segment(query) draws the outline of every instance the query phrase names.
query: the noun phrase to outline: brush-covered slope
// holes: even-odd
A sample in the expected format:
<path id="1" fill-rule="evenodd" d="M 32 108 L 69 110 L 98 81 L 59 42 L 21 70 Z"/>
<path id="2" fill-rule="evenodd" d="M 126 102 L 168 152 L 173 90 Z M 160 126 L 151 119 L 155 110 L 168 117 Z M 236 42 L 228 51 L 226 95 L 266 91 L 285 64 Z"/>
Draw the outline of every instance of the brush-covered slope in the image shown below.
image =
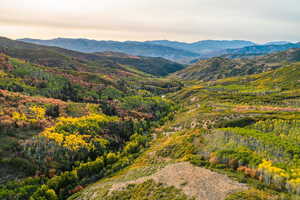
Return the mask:
<path id="1" fill-rule="evenodd" d="M 300 61 L 300 49 L 291 49 L 286 51 L 275 53 L 269 55 L 261 56 L 250 58 L 244 58 L 232 59 L 224 57 L 216 57 L 205 60 L 198 61 L 198 62 L 186 68 L 171 75 L 171 77 L 176 77 L 185 80 L 205 80 L 203 81 L 211 80 L 215 80 L 228 77 L 247 75 L 259 73 L 271 70 L 280 67 L 287 62 L 291 62 L 289 63 Z"/>
<path id="2" fill-rule="evenodd" d="M 11 200 L 89 200 L 98 199 L 113 200 L 142 199 L 159 200 L 164 199 L 195 200 L 260 200 L 275 199 L 293 200 L 299 198 L 300 184 L 299 138 L 300 126 L 300 64 L 296 62 L 299 58 L 299 50 L 293 50 L 256 58 L 255 65 L 260 62 L 273 68 L 265 72 L 251 75 L 234 77 L 206 82 L 191 81 L 185 82 L 185 87 L 179 82 L 168 79 L 156 78 L 118 61 L 114 68 L 106 68 L 98 63 L 98 56 L 101 60 L 117 58 L 124 62 L 132 56 L 107 52 L 96 55 L 80 53 L 53 47 L 40 47 L 40 51 L 30 51 L 31 47 L 9 43 L 2 50 L 10 55 L 0 54 L 0 199 Z M 64 64 L 52 65 L 43 62 L 47 57 L 45 53 L 38 55 L 32 54 L 46 51 L 59 53 Z M 92 62 L 89 56 L 96 59 Z"/>
<path id="3" fill-rule="evenodd" d="M 139 56 L 158 57 L 162 57 L 171 60 L 185 63 L 198 57 L 200 55 L 197 53 L 188 51 L 183 49 L 179 49 L 160 45 L 141 42 L 129 41 L 122 42 L 114 41 L 100 41 L 84 39 L 76 39 L 60 38 L 49 40 L 25 39 L 20 39 L 20 41 L 37 44 L 50 46 L 54 46 L 72 50 L 77 51 L 88 53 L 109 51 L 118 52 Z"/>
<path id="4" fill-rule="evenodd" d="M 128 199 L 137 200 L 144 199 L 157 200 L 166 199 L 191 200 L 239 200 L 296 199 L 300 193 L 299 136 L 300 104 L 300 64 L 287 62 L 280 67 L 263 73 L 198 83 L 190 80 L 183 89 L 180 83 L 166 79 L 157 79 L 135 71 L 117 81 L 116 76 L 95 72 L 83 71 L 38 65 L 5 55 L 1 55 L 0 64 L 0 106 L 0 157 L 0 199 L 11 200 L 36 200 L 43 199 L 58 200 Z M 296 55 L 285 53 L 281 55 L 270 55 L 273 64 L 283 57 L 288 57 L 290 62 L 294 61 Z M 127 58 L 126 54 L 117 56 Z M 109 52 L 106 57 L 112 56 Z"/>
<path id="5" fill-rule="evenodd" d="M 154 138 L 147 149 L 130 166 L 111 176 L 88 186 L 79 192 L 71 196 L 68 200 L 116 199 L 120 200 L 127 199 L 137 200 L 143 198 L 154 200 L 171 198 L 184 199 L 193 198 L 197 200 L 253 200 L 276 200 L 283 199 L 290 200 L 299 198 L 299 160 L 298 156 L 299 148 L 298 144 L 300 127 L 300 81 L 300 63 L 296 63 L 277 69 L 255 75 L 230 78 L 199 84 L 193 83 L 179 91 L 167 96 L 181 106 L 172 120 L 168 121 L 162 126 L 154 130 Z"/>
<path id="6" fill-rule="evenodd" d="M 300 63 L 293 63 L 278 69 L 255 75 L 224 79 L 190 86 L 172 95 L 172 99 L 185 104 L 184 108 L 164 130 L 168 135 L 179 130 L 193 130 L 198 129 L 202 130 L 203 141 L 201 146 L 194 155 L 193 160 L 200 165 L 209 166 L 231 175 L 243 182 L 247 182 L 249 187 L 260 191 L 248 191 L 232 195 L 227 199 L 297 199 L 299 194 L 299 172 L 300 167 L 298 158 L 300 125 Z M 271 193 L 270 188 L 276 191 Z"/>
<path id="7" fill-rule="evenodd" d="M 181 84 L 170 80 L 154 78 L 140 72 L 133 72 L 120 76 L 103 74 L 97 71 L 92 73 L 87 70 L 81 71 L 77 69 L 65 69 L 61 67 L 52 67 L 34 64 L 24 60 L 0 54 L 0 199 L 11 200 L 54 199 L 64 199 L 96 180 L 109 175 L 131 164 L 142 149 L 146 148 L 150 129 L 158 126 L 171 118 L 174 112 L 174 104 L 160 95 L 179 89 Z"/>
<path id="8" fill-rule="evenodd" d="M 0 79 L 0 88 L 14 92 L 19 92 L 31 95 L 41 95 L 47 97 L 56 98 L 64 100 L 70 100 L 78 102 L 99 102 L 101 98 L 107 95 L 118 96 L 123 96 L 126 94 L 139 94 L 148 93 L 161 94 L 179 89 L 181 86 L 180 82 L 172 81 L 167 79 L 155 78 L 141 72 L 132 70 L 128 71 L 119 70 L 114 73 L 100 73 L 99 71 L 91 72 L 85 68 L 81 72 L 81 70 L 62 69 L 61 67 L 48 67 L 40 65 L 36 65 L 26 61 L 0 54 L 0 68 L 2 75 Z"/>
<path id="9" fill-rule="evenodd" d="M 170 61 L 163 58 L 157 57 L 152 57 L 134 56 L 121 53 L 111 52 L 103 52 L 99 53 L 93 53 L 100 57 L 111 59 L 118 63 L 122 65 L 132 66 L 137 69 L 146 73 L 158 76 L 165 76 L 169 74 L 180 70 L 184 68 L 185 66 L 181 64 Z"/>
<path id="10" fill-rule="evenodd" d="M 0 199 L 12 200 L 41 199 L 65 199 L 84 186 L 121 169 L 128 165 L 138 156 L 140 151 L 145 148 L 149 139 L 148 132 L 150 127 L 159 125 L 168 119 L 172 114 L 173 110 L 171 102 L 158 97 L 131 96 L 115 97 L 113 102 L 108 103 L 103 102 L 99 104 L 67 102 L 50 98 L 23 95 L 18 93 L 13 93 L 6 90 L 0 90 L 1 113 L 0 128 Z"/>
<path id="11" fill-rule="evenodd" d="M 183 68 L 185 66 L 164 59 L 145 57 L 141 57 L 137 59 L 139 57 L 128 56 L 122 59 L 118 56 L 107 56 L 104 54 L 90 54 L 73 51 L 56 47 L 51 47 L 32 44 L 19 41 L 10 40 L 6 38 L 0 38 L 0 52 L 4 53 L 10 56 L 23 59 L 35 64 L 46 65 L 44 66 L 55 67 L 80 71 L 97 72 L 109 75 L 118 75 L 120 76 L 125 73 L 131 73 L 136 74 L 135 70 L 159 76 L 163 76 Z"/>

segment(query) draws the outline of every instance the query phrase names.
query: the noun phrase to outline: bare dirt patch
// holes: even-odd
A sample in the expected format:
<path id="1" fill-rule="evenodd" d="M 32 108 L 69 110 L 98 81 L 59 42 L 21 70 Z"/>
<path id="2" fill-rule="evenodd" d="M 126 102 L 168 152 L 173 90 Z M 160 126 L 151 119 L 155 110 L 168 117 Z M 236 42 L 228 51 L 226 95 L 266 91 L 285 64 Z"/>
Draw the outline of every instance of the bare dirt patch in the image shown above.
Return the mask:
<path id="1" fill-rule="evenodd" d="M 182 162 L 169 165 L 152 175 L 140 178 L 136 180 L 120 183 L 115 184 L 110 188 L 110 192 L 116 190 L 120 190 L 124 188 L 129 184 L 137 184 L 145 182 L 147 180 L 152 179 L 159 183 L 163 183 L 169 186 L 174 186 L 177 188 L 182 190 L 185 194 L 189 196 L 194 197 L 199 200 L 224 200 L 229 193 L 246 189 L 248 188 L 244 185 L 232 180 L 225 175 L 220 174 L 216 173 L 204 168 L 194 166 L 187 162 Z"/>

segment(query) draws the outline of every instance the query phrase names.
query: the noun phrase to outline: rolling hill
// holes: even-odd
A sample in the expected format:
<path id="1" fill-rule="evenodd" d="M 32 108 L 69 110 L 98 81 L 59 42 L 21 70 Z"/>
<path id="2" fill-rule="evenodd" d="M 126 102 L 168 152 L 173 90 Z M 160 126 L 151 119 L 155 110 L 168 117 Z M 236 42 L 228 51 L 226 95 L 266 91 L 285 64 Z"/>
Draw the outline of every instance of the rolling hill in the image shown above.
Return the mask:
<path id="1" fill-rule="evenodd" d="M 142 57 L 136 57 L 126 56 L 126 59 L 122 58 L 122 59 L 118 56 L 106 56 L 106 54 L 93 54 L 83 53 L 56 47 L 51 47 L 11 40 L 4 38 L 0 38 L 0 52 L 16 58 L 24 59 L 32 63 L 53 67 L 57 67 L 65 69 L 72 69 L 80 71 L 97 72 L 105 74 L 116 75 L 120 72 L 131 73 L 138 73 L 131 70 L 133 69 L 155 75 L 159 76 L 163 76 L 183 68 L 184 66 L 180 64 L 160 58 Z M 119 60 L 122 63 L 118 63 Z"/>
<path id="2" fill-rule="evenodd" d="M 98 53 L 93 53 L 96 55 L 103 58 L 104 59 L 110 59 L 121 65 L 131 66 L 137 69 L 146 73 L 158 76 L 165 76 L 171 73 L 175 72 L 184 68 L 185 66 L 181 64 L 170 61 L 163 58 L 157 57 L 152 57 L 136 56 L 128 55 L 123 53 L 111 52 L 100 52 Z"/>
<path id="3" fill-rule="evenodd" d="M 201 80 L 206 81 L 211 80 L 215 80 L 228 77 L 247 75 L 252 74 L 259 73 L 267 71 L 278 68 L 282 66 L 287 62 L 295 62 L 300 61 L 300 49 L 292 49 L 280 52 L 267 55 L 248 58 L 239 58 L 233 59 L 225 57 L 216 57 L 205 60 L 201 60 L 180 71 L 174 73 L 169 77 L 176 77 L 185 80 Z"/>

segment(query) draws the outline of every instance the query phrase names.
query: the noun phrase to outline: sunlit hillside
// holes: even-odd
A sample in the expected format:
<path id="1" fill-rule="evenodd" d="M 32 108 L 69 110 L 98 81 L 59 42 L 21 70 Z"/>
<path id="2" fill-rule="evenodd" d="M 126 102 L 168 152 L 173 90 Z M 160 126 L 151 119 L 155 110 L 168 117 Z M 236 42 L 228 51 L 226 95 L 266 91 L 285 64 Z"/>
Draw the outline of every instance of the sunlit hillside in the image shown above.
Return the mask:
<path id="1" fill-rule="evenodd" d="M 300 200 L 300 11 L 300 1 L 294 0 L 277 1 L 265 0 L 239 1 L 183 0 L 42 0 L 1 0 L 0 9 L 0 200 Z"/>

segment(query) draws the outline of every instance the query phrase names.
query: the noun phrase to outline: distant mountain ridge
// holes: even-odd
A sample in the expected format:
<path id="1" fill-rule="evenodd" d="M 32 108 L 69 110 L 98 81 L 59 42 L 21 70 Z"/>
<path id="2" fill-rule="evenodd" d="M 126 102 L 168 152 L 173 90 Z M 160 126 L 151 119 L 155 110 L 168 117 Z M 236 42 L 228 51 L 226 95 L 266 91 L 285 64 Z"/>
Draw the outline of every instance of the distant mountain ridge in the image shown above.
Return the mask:
<path id="1" fill-rule="evenodd" d="M 240 40 L 206 40 L 190 43 L 180 42 L 165 40 L 156 40 L 152 41 L 146 41 L 146 43 L 155 44 L 171 47 L 176 48 L 182 49 L 194 52 L 201 54 L 205 54 L 216 51 L 221 50 L 234 48 L 233 49 L 249 46 L 258 45 L 255 43 L 250 41 Z"/>
<path id="2" fill-rule="evenodd" d="M 77 39 L 59 38 L 48 40 L 41 40 L 35 39 L 25 38 L 18 41 L 20 41 L 42 45 L 61 47 L 66 49 L 88 53 L 111 51 L 114 52 L 119 52 L 137 56 L 160 57 L 182 63 L 186 64 L 195 59 L 205 56 L 214 52 L 218 52 L 226 49 L 235 48 L 240 48 L 242 47 L 256 45 L 255 43 L 249 41 L 237 40 L 225 41 L 227 40 L 207 40 L 190 43 L 181 42 L 164 40 L 157 40 L 141 42 L 133 41 L 117 42 L 119 41 L 101 41 L 85 39 Z"/>
<path id="3" fill-rule="evenodd" d="M 42 45 L 53 46 L 86 53 L 103 52 L 108 51 L 119 52 L 137 56 L 160 57 L 171 60 L 183 63 L 187 63 L 192 60 L 200 56 L 198 53 L 191 52 L 186 50 L 180 49 L 159 45 L 146 43 L 142 42 L 128 41 L 123 42 L 111 41 L 100 41 L 85 39 L 75 39 L 59 38 L 51 40 L 42 40 L 30 39 L 20 39 L 20 41 Z"/>
<path id="4" fill-rule="evenodd" d="M 283 45 L 292 43 L 293 42 L 285 41 L 271 41 L 273 42 L 268 42 L 262 45 Z"/>
<path id="5" fill-rule="evenodd" d="M 279 44 L 267 45 L 258 45 L 240 48 L 238 49 L 228 49 L 221 53 L 228 57 L 234 58 L 235 57 L 251 56 L 255 56 L 264 55 L 281 51 L 283 51 L 294 48 L 300 48 L 300 43 L 286 43 L 288 44 L 284 44 L 280 45 Z"/>
<path id="6" fill-rule="evenodd" d="M 253 42 L 244 40 L 206 40 L 190 43 L 165 40 L 155 40 L 142 42 L 132 41 L 118 42 L 120 41 L 101 41 L 86 39 L 79 39 L 59 38 L 48 40 L 42 40 L 25 38 L 18 41 L 20 41 L 42 45 L 59 47 L 67 49 L 86 53 L 103 52 L 107 51 L 124 53 L 136 56 L 160 57 L 184 64 L 188 64 L 193 63 L 200 59 L 206 59 L 218 56 L 227 55 L 232 55 L 232 57 L 238 57 L 258 55 L 263 55 L 279 51 L 283 51 L 292 48 L 298 48 L 300 43 L 291 43 L 284 41 L 276 41 L 263 44 L 257 44 Z"/>

